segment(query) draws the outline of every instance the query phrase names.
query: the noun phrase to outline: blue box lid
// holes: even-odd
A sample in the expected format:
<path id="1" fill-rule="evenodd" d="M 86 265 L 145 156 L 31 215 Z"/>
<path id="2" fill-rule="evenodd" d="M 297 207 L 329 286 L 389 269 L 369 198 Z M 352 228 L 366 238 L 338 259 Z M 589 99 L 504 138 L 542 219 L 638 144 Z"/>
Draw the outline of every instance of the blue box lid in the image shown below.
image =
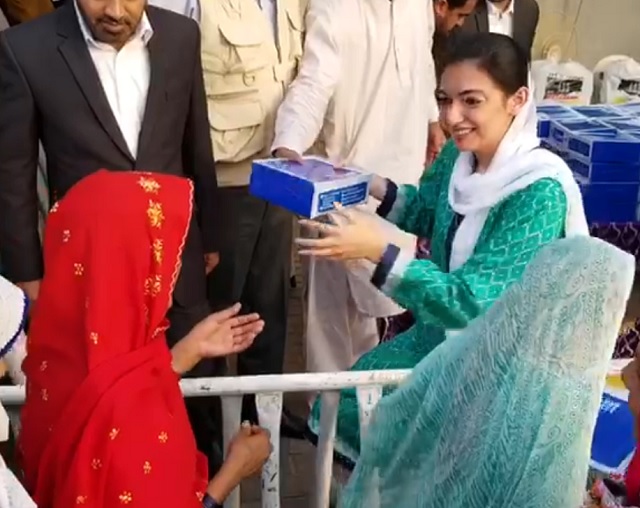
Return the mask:
<path id="1" fill-rule="evenodd" d="M 252 165 L 258 165 L 315 183 L 344 179 L 363 174 L 361 172 L 352 168 L 337 168 L 328 161 L 314 157 L 305 157 L 302 163 L 291 161 L 284 159 L 267 159 L 254 161 Z"/>

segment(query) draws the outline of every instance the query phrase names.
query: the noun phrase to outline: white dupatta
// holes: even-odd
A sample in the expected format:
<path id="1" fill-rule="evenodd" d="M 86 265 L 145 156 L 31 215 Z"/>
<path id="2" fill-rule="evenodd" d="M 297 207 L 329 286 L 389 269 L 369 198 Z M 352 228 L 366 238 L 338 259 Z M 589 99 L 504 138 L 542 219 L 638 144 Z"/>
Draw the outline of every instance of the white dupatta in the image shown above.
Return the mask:
<path id="1" fill-rule="evenodd" d="M 589 235 L 589 231 L 580 191 L 569 168 L 561 158 L 547 150 L 539 147 L 540 141 L 537 135 L 537 115 L 533 95 L 531 93 L 529 100 L 515 118 L 500 144 L 490 164 L 485 173 L 475 173 L 475 158 L 472 152 L 462 152 L 456 161 L 450 181 L 448 199 L 453 210 L 464 217 L 454 237 L 450 259 L 450 270 L 457 270 L 471 257 L 491 208 L 510 196 L 543 178 L 552 178 L 560 183 L 566 195 L 568 207 L 565 222 L 565 235 L 569 237 L 579 235 Z"/>

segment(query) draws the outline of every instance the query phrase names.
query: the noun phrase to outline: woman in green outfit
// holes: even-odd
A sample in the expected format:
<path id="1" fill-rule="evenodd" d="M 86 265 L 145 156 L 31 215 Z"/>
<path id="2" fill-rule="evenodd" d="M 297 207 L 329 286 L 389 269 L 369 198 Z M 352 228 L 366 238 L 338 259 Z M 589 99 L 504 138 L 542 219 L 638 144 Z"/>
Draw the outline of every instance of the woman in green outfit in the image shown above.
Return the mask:
<path id="1" fill-rule="evenodd" d="M 371 194 L 381 202 L 377 213 L 405 231 L 431 240 L 431 260 L 416 260 L 413 252 L 404 252 L 391 243 L 377 224 L 356 210 L 336 212 L 333 225 L 306 221 L 305 225 L 319 230 L 320 240 L 298 239 L 302 254 L 349 262 L 365 259 L 377 264 L 372 283 L 413 314 L 417 323 L 409 330 L 366 354 L 351 368 L 356 371 L 413 368 L 447 338 L 455 341 L 455 334 L 488 309 L 512 283 L 519 280 L 526 266 L 543 246 L 564 236 L 589 235 L 579 190 L 568 167 L 560 158 L 539 146 L 536 111 L 529 85 L 527 58 L 511 38 L 495 34 L 477 34 L 454 49 L 444 70 L 438 92 L 442 123 L 452 138 L 418 186 L 400 185 L 374 177 Z M 336 451 L 352 460 L 357 460 L 360 445 L 358 407 L 354 390 L 344 390 L 339 407 Z M 320 407 L 317 401 L 308 425 L 317 435 Z"/>

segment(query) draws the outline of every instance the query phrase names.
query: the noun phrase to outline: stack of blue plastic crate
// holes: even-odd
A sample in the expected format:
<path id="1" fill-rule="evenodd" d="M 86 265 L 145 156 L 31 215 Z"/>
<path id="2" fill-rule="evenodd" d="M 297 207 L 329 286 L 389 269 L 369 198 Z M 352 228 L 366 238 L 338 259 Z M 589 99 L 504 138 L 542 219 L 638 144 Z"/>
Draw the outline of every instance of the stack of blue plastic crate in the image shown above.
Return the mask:
<path id="1" fill-rule="evenodd" d="M 571 168 L 581 189 L 589 222 L 625 222 L 639 220 L 640 182 L 640 105 L 570 107 L 552 104 L 540 106 L 538 131 L 544 145 L 562 157 Z"/>

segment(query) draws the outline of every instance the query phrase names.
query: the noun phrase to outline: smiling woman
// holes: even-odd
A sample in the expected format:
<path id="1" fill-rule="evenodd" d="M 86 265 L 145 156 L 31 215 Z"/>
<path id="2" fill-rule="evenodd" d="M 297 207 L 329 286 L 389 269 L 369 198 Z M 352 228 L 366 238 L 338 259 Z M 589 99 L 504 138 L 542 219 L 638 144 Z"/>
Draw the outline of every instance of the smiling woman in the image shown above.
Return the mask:
<path id="1" fill-rule="evenodd" d="M 536 109 L 527 86 L 528 72 L 527 57 L 509 37 L 495 34 L 476 34 L 464 39 L 453 50 L 444 71 L 440 90 L 441 120 L 454 135 L 418 186 L 396 186 L 393 182 L 373 177 L 372 195 L 382 201 L 377 213 L 405 231 L 430 240 L 432 252 L 431 260 L 416 260 L 413 251 L 402 251 L 373 220 L 358 212 L 343 210 L 331 225 L 307 224 L 321 232 L 320 240 L 299 240 L 305 254 L 343 261 L 366 259 L 377 264 L 372 283 L 415 316 L 417 324 L 390 342 L 384 343 L 362 357 L 351 369 L 358 370 L 413 368 L 445 340 L 457 341 L 455 333 L 486 312 L 508 287 L 519 280 L 528 264 L 543 246 L 563 237 L 589 234 L 579 192 L 569 169 L 560 158 L 538 146 Z M 358 460 L 359 451 L 358 404 L 353 390 L 344 392 L 340 403 L 336 449 L 352 461 Z M 317 402 L 310 420 L 310 429 L 317 433 L 320 407 Z"/>
<path id="2" fill-rule="evenodd" d="M 496 38 L 490 35 L 496 49 L 490 54 L 484 54 L 476 47 L 462 45 L 452 54 L 441 79 L 441 86 L 437 92 L 441 122 L 446 130 L 450 132 L 458 148 L 462 151 L 473 152 L 476 158 L 478 172 L 486 171 L 515 116 L 523 109 L 529 98 L 530 92 L 528 88 L 528 66 L 522 64 L 526 62 L 526 55 L 507 37 Z M 537 147 L 537 139 L 531 142 Z"/>

